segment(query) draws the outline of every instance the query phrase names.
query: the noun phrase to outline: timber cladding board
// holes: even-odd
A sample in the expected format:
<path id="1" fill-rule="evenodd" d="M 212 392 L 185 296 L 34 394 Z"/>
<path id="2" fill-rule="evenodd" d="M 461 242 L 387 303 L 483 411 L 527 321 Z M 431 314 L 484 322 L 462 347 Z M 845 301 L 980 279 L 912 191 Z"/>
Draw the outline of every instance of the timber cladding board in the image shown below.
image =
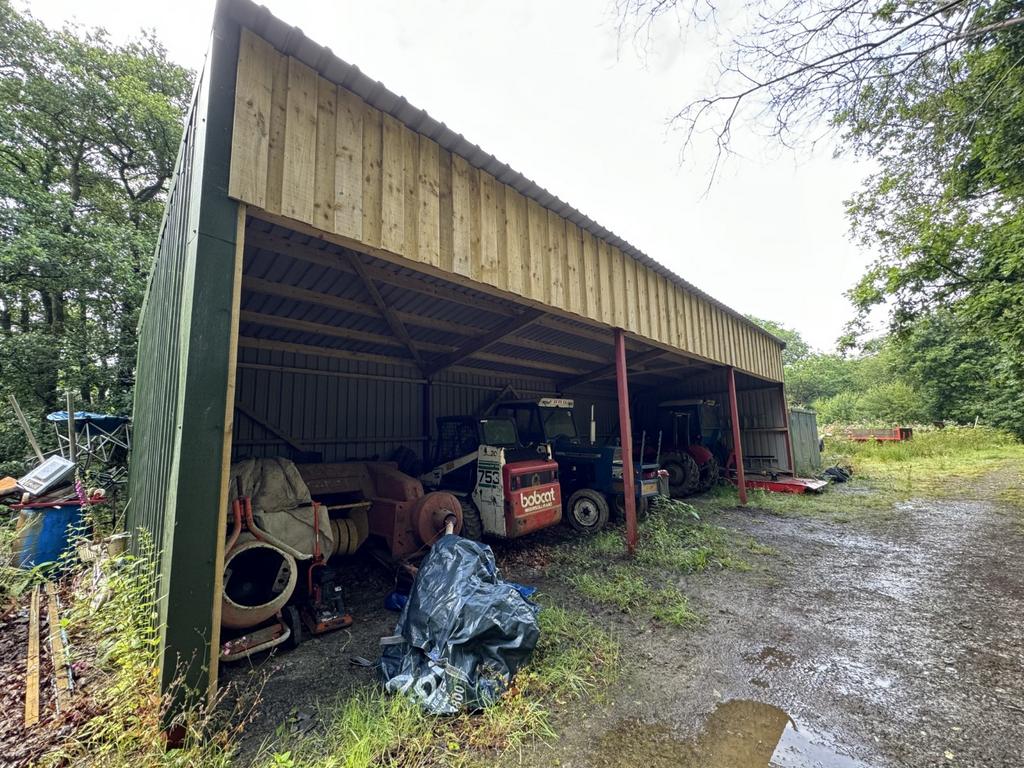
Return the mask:
<path id="1" fill-rule="evenodd" d="M 481 284 L 669 346 L 770 379 L 781 380 L 781 348 L 778 343 L 708 300 L 543 206 L 393 117 L 371 106 L 354 93 L 325 79 L 309 66 L 280 52 L 253 31 L 242 29 L 237 66 L 229 196 L 269 213 L 291 219 L 323 232 L 424 265 L 445 270 Z M 762 356 L 750 353 L 759 346 L 768 352 Z"/>

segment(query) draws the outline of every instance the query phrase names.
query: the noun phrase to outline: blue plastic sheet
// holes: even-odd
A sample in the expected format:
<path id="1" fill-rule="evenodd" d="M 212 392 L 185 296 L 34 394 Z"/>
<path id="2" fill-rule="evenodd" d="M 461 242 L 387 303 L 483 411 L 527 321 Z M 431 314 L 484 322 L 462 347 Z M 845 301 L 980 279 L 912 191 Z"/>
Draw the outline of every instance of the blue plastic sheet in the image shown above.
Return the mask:
<path id="1" fill-rule="evenodd" d="M 519 586 L 501 580 L 490 547 L 452 534 L 437 541 L 422 562 L 392 637 L 382 639 L 379 667 L 387 691 L 409 696 L 427 711 L 436 714 L 449 714 L 491 706 L 507 690 L 516 671 L 531 657 L 540 635 L 537 619 L 539 607 L 524 596 Z"/>

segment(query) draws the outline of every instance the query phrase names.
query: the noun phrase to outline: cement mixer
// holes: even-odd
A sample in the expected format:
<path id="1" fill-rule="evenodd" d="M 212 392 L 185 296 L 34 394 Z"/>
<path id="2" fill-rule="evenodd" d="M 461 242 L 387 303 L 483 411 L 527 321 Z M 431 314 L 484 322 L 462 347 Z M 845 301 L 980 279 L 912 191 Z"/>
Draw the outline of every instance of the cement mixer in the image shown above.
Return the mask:
<path id="1" fill-rule="evenodd" d="M 332 557 L 354 554 L 371 535 L 383 541 L 393 560 L 408 559 L 424 553 L 446 532 L 461 532 L 462 512 L 458 499 L 448 492 L 425 493 L 420 481 L 399 471 L 394 464 L 385 462 L 354 462 L 296 465 L 285 459 L 247 459 L 231 466 L 232 528 L 226 544 L 222 620 L 227 638 L 222 644 L 222 660 L 228 661 L 279 645 L 298 646 L 306 632 L 317 634 L 350 625 L 352 618 L 345 612 L 339 575 L 329 562 Z"/>

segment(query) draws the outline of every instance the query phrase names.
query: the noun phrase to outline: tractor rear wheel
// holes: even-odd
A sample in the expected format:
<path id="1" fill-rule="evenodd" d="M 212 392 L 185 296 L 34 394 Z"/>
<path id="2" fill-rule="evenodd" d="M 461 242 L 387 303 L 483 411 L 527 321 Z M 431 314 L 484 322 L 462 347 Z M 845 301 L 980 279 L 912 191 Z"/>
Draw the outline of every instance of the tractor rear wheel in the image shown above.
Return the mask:
<path id="1" fill-rule="evenodd" d="M 461 535 L 466 538 L 476 541 L 481 541 L 483 537 L 483 526 L 481 516 L 473 501 L 465 497 L 459 497 L 462 513 L 462 526 Z"/>
<path id="2" fill-rule="evenodd" d="M 719 466 L 717 460 L 712 456 L 700 468 L 700 475 L 698 489 L 701 493 L 708 491 L 717 483 L 719 476 Z"/>
<path id="3" fill-rule="evenodd" d="M 671 453 L 662 457 L 661 468 L 669 472 L 669 487 L 671 497 L 676 498 L 692 495 L 698 490 L 700 478 L 700 470 L 692 457 L 687 453 Z"/>
<path id="4" fill-rule="evenodd" d="M 591 489 L 584 488 L 578 490 L 571 495 L 566 505 L 566 516 L 571 527 L 581 533 L 590 534 L 598 532 L 607 524 L 609 517 L 609 505 L 603 494 Z"/>

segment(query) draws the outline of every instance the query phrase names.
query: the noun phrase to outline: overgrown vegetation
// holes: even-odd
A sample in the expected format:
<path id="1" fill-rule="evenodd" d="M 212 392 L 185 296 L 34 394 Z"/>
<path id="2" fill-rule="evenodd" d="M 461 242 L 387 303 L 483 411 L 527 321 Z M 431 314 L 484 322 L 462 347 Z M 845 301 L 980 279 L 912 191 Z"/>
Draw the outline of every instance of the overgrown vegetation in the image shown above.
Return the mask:
<path id="1" fill-rule="evenodd" d="M 43 767 L 103 765 L 107 768 L 150 768 L 154 766 L 229 766 L 234 752 L 235 740 L 246 720 L 246 709 L 255 704 L 256 689 L 234 697 L 239 703 L 233 708 L 220 707 L 221 702 L 200 702 L 185 710 L 176 721 L 175 731 L 181 738 L 181 749 L 168 750 L 163 719 L 173 691 L 161 697 L 156 667 L 159 638 L 155 623 L 150 557 L 125 555 L 104 558 L 90 567 L 68 560 L 61 571 L 40 567 L 27 572 L 11 567 L 15 539 L 13 519 L 0 526 L 0 586 L 5 611 L 34 584 L 62 576 L 62 627 L 67 635 L 76 684 L 71 710 L 58 714 L 55 721 L 35 727 L 49 729 L 51 748 L 32 763 Z"/>
<path id="2" fill-rule="evenodd" d="M 791 495 L 748 490 L 749 505 L 781 515 L 820 516 L 838 522 L 867 519 L 889 519 L 898 514 L 897 502 L 920 496 L 934 498 L 964 496 L 1012 502 L 1024 476 L 1024 446 L 1008 433 L 997 429 L 980 427 L 917 428 L 911 440 L 897 443 L 855 442 L 839 437 L 826 438 L 825 461 L 851 467 L 855 475 L 849 483 L 831 486 L 822 494 Z M 728 508 L 737 505 L 736 490 L 731 486 L 720 486 L 713 494 L 698 501 L 700 508 Z"/>
<path id="3" fill-rule="evenodd" d="M 564 609 L 541 597 L 543 607 L 540 613 L 541 639 L 532 659 L 517 675 L 514 688 L 494 706 L 479 713 L 448 717 L 429 716 L 403 698 L 389 695 L 372 686 L 320 709 L 319 716 L 325 726 L 302 737 L 283 738 L 265 745 L 256 764 L 276 768 L 366 768 L 446 765 L 454 767 L 493 764 L 499 755 L 515 751 L 533 741 L 554 738 L 553 711 L 557 707 L 588 698 L 599 698 L 618 673 L 619 646 L 616 640 L 582 614 Z"/>

